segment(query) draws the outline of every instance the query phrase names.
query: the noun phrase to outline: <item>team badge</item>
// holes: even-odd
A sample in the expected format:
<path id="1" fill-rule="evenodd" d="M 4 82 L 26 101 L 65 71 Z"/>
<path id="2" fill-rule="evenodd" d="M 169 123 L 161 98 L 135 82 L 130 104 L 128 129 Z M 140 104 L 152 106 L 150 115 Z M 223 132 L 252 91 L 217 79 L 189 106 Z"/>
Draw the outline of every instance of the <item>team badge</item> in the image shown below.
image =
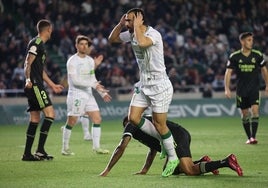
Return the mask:
<path id="1" fill-rule="evenodd" d="M 251 62 L 255 64 L 256 63 L 256 59 L 253 57 L 251 60 Z"/>

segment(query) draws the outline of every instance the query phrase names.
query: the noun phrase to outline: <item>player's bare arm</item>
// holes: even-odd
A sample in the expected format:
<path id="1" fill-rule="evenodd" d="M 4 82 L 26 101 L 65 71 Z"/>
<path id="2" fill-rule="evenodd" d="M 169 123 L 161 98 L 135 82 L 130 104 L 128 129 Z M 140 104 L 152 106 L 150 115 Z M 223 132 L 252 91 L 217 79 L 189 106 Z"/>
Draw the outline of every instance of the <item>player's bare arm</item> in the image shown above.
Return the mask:
<path id="1" fill-rule="evenodd" d="M 131 136 L 127 136 L 129 135 L 125 136 L 121 139 L 121 140 L 119 144 L 114 151 L 106 167 L 99 175 L 104 177 L 108 175 L 108 174 L 116 163 L 117 163 L 123 154 L 127 146 L 131 139 Z"/>
<path id="2" fill-rule="evenodd" d="M 25 88 L 32 88 L 32 83 L 30 79 L 31 68 L 31 64 L 32 64 L 36 57 L 35 55 L 28 53 L 26 59 L 24 63 L 24 72 L 26 79 Z"/>
<path id="3" fill-rule="evenodd" d="M 151 149 L 151 147 L 148 153 L 144 164 L 142 168 L 139 172 L 138 172 L 134 174 L 139 174 L 144 175 L 148 172 L 150 168 L 157 153 L 157 150 Z"/>
<path id="4" fill-rule="evenodd" d="M 225 86 L 225 95 L 227 98 L 231 98 L 230 83 L 230 81 L 232 73 L 232 69 L 227 68 L 225 74 L 224 82 Z"/>
<path id="5" fill-rule="evenodd" d="M 265 92 L 267 96 L 268 94 L 268 74 L 267 67 L 265 66 L 261 68 L 261 70 L 262 76 L 265 82 L 266 87 L 265 88 Z"/>
<path id="6" fill-rule="evenodd" d="M 145 48 L 151 46 L 153 44 L 152 40 L 148 37 L 147 37 L 144 35 L 146 28 L 143 24 L 143 17 L 141 13 L 139 12 L 137 12 L 137 16 L 136 17 L 134 13 L 134 24 L 133 22 L 134 28 L 134 33 L 139 46 Z"/>
<path id="7" fill-rule="evenodd" d="M 48 84 L 48 86 L 52 88 L 52 90 L 56 93 L 61 93 L 64 88 L 62 85 L 58 84 L 56 84 L 50 79 L 45 71 L 43 71 L 43 77 L 44 81 Z"/>
<path id="8" fill-rule="evenodd" d="M 120 21 L 114 28 L 110 34 L 108 38 L 108 41 L 111 43 L 120 43 L 122 42 L 120 38 L 119 37 L 120 32 L 121 32 L 125 25 L 125 19 L 126 15 L 125 14 L 121 17 Z"/>

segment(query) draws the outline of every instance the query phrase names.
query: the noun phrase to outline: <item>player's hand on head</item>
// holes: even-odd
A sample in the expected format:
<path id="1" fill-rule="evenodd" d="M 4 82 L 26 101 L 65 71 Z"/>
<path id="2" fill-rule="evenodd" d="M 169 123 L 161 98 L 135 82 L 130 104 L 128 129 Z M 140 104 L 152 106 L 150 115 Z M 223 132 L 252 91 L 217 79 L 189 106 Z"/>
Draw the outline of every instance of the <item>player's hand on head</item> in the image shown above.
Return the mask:
<path id="1" fill-rule="evenodd" d="M 123 27 L 125 24 L 126 14 L 124 14 L 121 18 L 119 23 L 121 23 L 119 24 Z"/>
<path id="2" fill-rule="evenodd" d="M 142 12 L 137 12 L 137 15 L 134 15 L 134 28 L 135 26 L 138 27 L 140 26 L 143 25 L 143 17 L 141 13 Z"/>

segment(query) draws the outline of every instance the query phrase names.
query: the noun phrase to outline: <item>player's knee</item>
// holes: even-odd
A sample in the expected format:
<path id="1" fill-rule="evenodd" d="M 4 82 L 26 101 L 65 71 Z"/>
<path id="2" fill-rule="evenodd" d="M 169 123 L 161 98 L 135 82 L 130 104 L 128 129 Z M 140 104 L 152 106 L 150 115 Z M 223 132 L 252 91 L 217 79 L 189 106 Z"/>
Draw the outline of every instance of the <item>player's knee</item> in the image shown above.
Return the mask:
<path id="1" fill-rule="evenodd" d="M 192 170 L 190 169 L 185 169 L 187 170 L 184 170 L 185 175 L 189 176 L 193 176 L 197 174 Z"/>
<path id="2" fill-rule="evenodd" d="M 185 175 L 189 176 L 193 176 L 197 174 L 195 171 L 194 166 L 190 165 L 192 166 L 187 166 L 181 167 L 183 171 L 185 174 Z"/>
<path id="3" fill-rule="evenodd" d="M 48 107 L 43 110 L 45 117 L 49 117 L 53 119 L 55 119 L 55 114 L 54 110 L 51 106 L 49 107 Z"/>
<path id="4" fill-rule="evenodd" d="M 31 116 L 30 118 L 30 122 L 40 122 L 41 119 L 40 116 L 36 117 L 37 116 Z"/>
<path id="5" fill-rule="evenodd" d="M 96 117 L 98 116 L 92 118 L 92 122 L 95 124 L 101 124 L 102 120 L 102 118 L 100 117 Z"/>
<path id="6" fill-rule="evenodd" d="M 69 126 L 73 126 L 77 123 L 78 119 L 78 117 L 74 116 L 68 116 L 67 119 L 67 123 Z"/>
<path id="7" fill-rule="evenodd" d="M 142 118 L 134 115 L 130 115 L 129 118 L 129 122 L 130 122 L 135 125 L 138 125 L 140 123 L 141 119 Z"/>

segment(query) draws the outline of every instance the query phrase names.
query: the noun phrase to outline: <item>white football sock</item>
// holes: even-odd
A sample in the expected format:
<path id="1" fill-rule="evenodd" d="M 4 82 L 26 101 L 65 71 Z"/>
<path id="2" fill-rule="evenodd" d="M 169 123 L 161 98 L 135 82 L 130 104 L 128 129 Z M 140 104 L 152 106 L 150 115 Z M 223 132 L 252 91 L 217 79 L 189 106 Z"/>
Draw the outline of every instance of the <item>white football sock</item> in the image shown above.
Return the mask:
<path id="1" fill-rule="evenodd" d="M 100 143 L 101 131 L 101 127 L 99 126 L 96 127 L 95 125 L 95 128 L 93 123 L 92 128 L 92 135 L 93 149 L 97 149 L 100 148 Z"/>
<path id="2" fill-rule="evenodd" d="M 178 158 L 176 154 L 175 149 L 173 137 L 172 135 L 170 136 L 169 137 L 162 140 L 163 145 L 166 152 L 168 156 L 168 160 L 174 160 Z"/>
<path id="3" fill-rule="evenodd" d="M 68 129 L 66 129 L 65 125 L 63 129 L 63 133 L 62 142 L 63 142 L 62 149 L 64 150 L 68 150 L 69 148 L 69 143 L 71 135 L 72 130 Z"/>
<path id="4" fill-rule="evenodd" d="M 82 126 L 84 137 L 84 138 L 88 136 L 92 137 L 91 136 L 91 135 L 89 131 L 89 118 L 87 117 L 82 116 L 81 118 L 80 116 L 80 121 Z"/>
<path id="5" fill-rule="evenodd" d="M 160 141 L 162 140 L 161 136 L 160 135 L 156 129 L 152 122 L 145 118 L 143 119 L 145 120 L 143 124 L 144 125 L 141 125 L 140 129 L 144 132 L 156 138 Z"/>

